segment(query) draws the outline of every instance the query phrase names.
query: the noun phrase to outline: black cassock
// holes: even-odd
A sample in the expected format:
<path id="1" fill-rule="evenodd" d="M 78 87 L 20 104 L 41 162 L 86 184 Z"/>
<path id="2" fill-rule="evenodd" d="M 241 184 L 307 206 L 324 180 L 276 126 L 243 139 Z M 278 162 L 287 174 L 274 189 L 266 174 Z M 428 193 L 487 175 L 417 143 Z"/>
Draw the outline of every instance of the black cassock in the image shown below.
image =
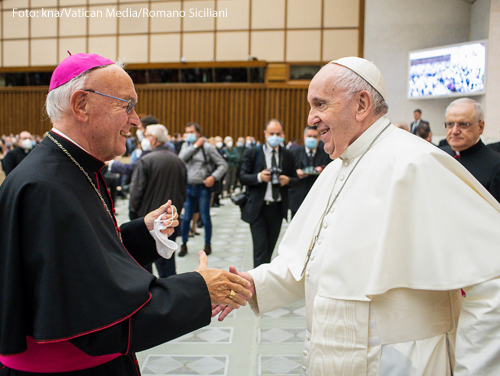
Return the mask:
<path id="1" fill-rule="evenodd" d="M 455 157 L 490 193 L 494 196 L 496 200 L 500 202 L 500 155 L 496 152 L 489 148 L 480 139 L 477 143 L 468 149 L 460 152 L 460 156 L 458 159 L 455 152 L 448 146 L 441 147 L 442 150 Z"/>
<path id="2" fill-rule="evenodd" d="M 111 354 L 123 354 L 113 360 L 93 368 L 66 373 L 70 375 L 138 375 L 134 353 L 178 337 L 210 323 L 211 309 L 209 293 L 203 278 L 196 272 L 182 274 L 159 280 L 141 267 L 158 259 L 154 241 L 141 218 L 121 226 L 122 244 L 115 228 L 116 220 L 108 214 L 98 195 L 83 172 L 75 164 L 53 141 L 46 137 L 8 177 L 0 187 L 0 354 L 7 363 L 5 356 L 27 353 L 27 337 L 32 338 L 38 343 L 58 341 L 76 348 L 93 357 Z M 52 132 L 52 136 L 63 145 L 88 174 L 112 211 L 112 204 L 100 171 L 105 165 L 68 140 Z M 30 375 L 29 374 L 0 366 L 0 375 Z"/>

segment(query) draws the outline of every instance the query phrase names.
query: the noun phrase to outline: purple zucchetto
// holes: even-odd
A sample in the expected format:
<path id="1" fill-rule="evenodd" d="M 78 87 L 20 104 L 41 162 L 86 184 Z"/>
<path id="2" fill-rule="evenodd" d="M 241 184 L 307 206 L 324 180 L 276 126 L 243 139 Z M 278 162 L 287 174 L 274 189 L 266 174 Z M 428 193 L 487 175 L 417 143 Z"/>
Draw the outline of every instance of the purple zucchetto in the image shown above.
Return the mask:
<path id="1" fill-rule="evenodd" d="M 77 53 L 79 54 L 71 55 L 63 60 L 54 71 L 52 75 L 49 88 L 49 92 L 54 89 L 68 82 L 82 73 L 93 68 L 114 64 L 114 62 L 96 54 Z"/>

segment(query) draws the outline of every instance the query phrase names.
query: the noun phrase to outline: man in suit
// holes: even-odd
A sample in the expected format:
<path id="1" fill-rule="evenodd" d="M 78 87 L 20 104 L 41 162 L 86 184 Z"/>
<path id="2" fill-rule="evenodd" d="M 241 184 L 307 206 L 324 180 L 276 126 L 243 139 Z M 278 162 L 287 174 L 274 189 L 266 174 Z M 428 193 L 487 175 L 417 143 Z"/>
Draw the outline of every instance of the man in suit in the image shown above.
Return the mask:
<path id="1" fill-rule="evenodd" d="M 271 119 L 266 123 L 264 133 L 266 140 L 265 144 L 245 150 L 240 175 L 240 183 L 247 186 L 248 194 L 248 200 L 242 208 L 242 220 L 250 224 L 253 242 L 254 254 L 254 267 L 270 262 L 273 251 L 279 236 L 282 220 L 287 217 L 288 205 L 288 185 L 292 186 L 298 183 L 298 179 L 294 163 L 293 154 L 281 145 L 284 140 L 284 127 L 282 122 L 276 119 Z"/>
<path id="2" fill-rule="evenodd" d="M 477 102 L 469 98 L 463 98 L 452 101 L 446 110 L 446 136 L 449 146 L 441 147 L 444 151 L 453 156 L 494 196 L 496 200 L 500 202 L 500 155 L 484 144 L 480 138 L 484 128 L 484 112 L 481 105 Z"/>
<path id="3" fill-rule="evenodd" d="M 426 126 L 429 126 L 429 131 L 430 129 L 430 127 L 429 122 L 421 118 L 422 114 L 422 111 L 419 109 L 415 109 L 413 114 L 414 118 L 414 122 L 411 125 L 411 133 L 416 134 L 417 128 L 419 125 L 424 123 L 428 125 Z"/>
<path id="4" fill-rule="evenodd" d="M 157 208 L 163 203 L 170 199 L 180 214 L 187 196 L 187 169 L 183 161 L 168 149 L 165 145 L 168 138 L 168 131 L 162 124 L 148 125 L 144 131 L 144 137 L 151 145 L 151 152 L 139 159 L 133 171 L 130 187 L 130 196 L 129 205 L 131 213 L 130 218 L 139 218 L 150 212 L 153 208 Z M 176 274 L 175 258 L 171 255 L 167 258 L 162 257 L 155 262 L 160 277 L 165 278 Z M 179 225 L 168 238 L 174 242 L 181 233 Z M 153 268 L 149 264 L 145 269 L 151 272 Z"/>
<path id="5" fill-rule="evenodd" d="M 297 175 L 300 180 L 296 186 L 290 187 L 290 200 L 289 205 L 293 217 L 297 211 L 314 183 L 326 165 L 332 161 L 328 154 L 324 150 L 324 144 L 320 139 L 320 134 L 315 126 L 307 126 L 304 131 L 304 146 L 297 148 L 292 151 L 294 158 Z"/>

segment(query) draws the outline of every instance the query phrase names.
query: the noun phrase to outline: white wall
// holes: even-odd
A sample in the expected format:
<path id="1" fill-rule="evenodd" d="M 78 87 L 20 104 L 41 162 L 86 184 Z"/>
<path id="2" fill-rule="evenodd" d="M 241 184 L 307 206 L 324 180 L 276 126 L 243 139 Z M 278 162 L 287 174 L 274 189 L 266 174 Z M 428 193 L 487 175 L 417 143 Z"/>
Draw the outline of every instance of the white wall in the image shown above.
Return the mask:
<path id="1" fill-rule="evenodd" d="M 389 0 L 365 0 L 365 30 L 364 57 L 374 62 L 380 69 L 385 79 L 387 88 L 387 101 L 389 105 L 389 118 L 394 122 L 403 122 L 410 123 L 413 119 L 413 110 L 419 107 L 423 113 L 422 118 L 429 120 L 435 141 L 445 137 L 445 131 L 441 124 L 444 120 L 444 112 L 447 106 L 453 99 L 431 99 L 407 100 L 407 84 L 408 52 L 412 50 L 421 49 L 479 39 L 487 39 L 489 31 L 489 16 L 490 0 L 477 0 L 473 5 L 464 0 L 415 0 L 411 1 Z M 475 98 L 484 104 L 484 96 L 476 96 Z"/>
<path id="2" fill-rule="evenodd" d="M 500 81 L 500 0 L 491 0 L 491 7 L 489 27 L 489 33 L 488 54 L 485 109 L 485 130 L 482 138 L 485 142 L 498 140 L 500 132 L 500 108 L 499 104 L 500 98 L 500 87 L 498 84 Z"/>

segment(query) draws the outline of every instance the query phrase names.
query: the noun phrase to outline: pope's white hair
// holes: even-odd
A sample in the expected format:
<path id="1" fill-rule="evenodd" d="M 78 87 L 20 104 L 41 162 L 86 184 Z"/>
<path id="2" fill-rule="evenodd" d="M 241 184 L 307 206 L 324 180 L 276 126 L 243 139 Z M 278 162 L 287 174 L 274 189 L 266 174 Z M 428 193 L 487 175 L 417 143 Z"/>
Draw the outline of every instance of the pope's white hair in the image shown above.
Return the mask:
<path id="1" fill-rule="evenodd" d="M 110 66 L 108 65 L 104 65 L 93 68 L 82 73 L 68 82 L 50 91 L 47 96 L 45 106 L 46 112 L 52 123 L 62 120 L 64 114 L 70 110 L 70 100 L 71 96 L 75 91 L 84 89 L 85 87 L 88 74 L 93 71 L 100 68 Z M 125 65 L 122 61 L 118 61 L 114 64 L 123 69 Z"/>
<path id="2" fill-rule="evenodd" d="M 343 93 L 347 98 L 351 98 L 356 93 L 364 90 L 370 93 L 373 100 L 373 111 L 375 115 L 382 115 L 388 113 L 388 105 L 380 93 L 364 79 L 350 69 L 339 65 L 342 69 L 337 71 L 335 79 L 335 89 Z"/>

